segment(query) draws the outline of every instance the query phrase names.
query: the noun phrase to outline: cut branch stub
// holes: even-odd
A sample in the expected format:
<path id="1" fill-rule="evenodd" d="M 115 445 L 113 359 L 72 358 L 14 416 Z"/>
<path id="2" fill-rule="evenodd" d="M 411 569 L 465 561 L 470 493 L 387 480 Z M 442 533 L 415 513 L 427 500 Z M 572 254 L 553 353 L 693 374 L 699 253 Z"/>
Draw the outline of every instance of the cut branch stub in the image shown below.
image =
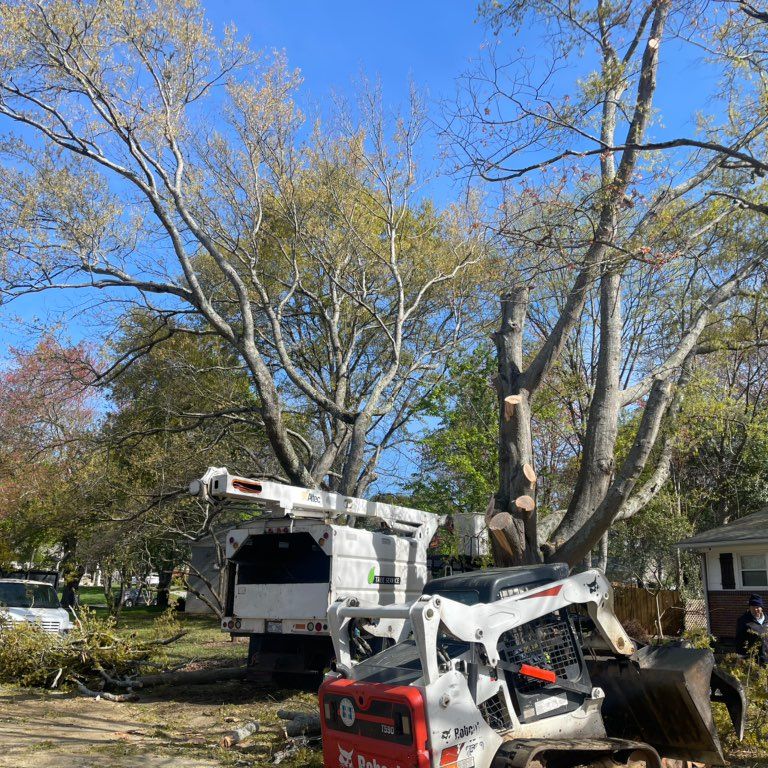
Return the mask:
<path id="1" fill-rule="evenodd" d="M 506 512 L 500 512 L 493 517 L 488 524 L 490 529 L 494 531 L 499 531 L 504 529 L 512 523 L 512 516 Z"/>
<path id="2" fill-rule="evenodd" d="M 532 465 L 526 462 L 523 466 L 523 473 L 525 477 L 531 485 L 535 484 L 537 480 L 537 476 L 535 471 Z"/>
<path id="3" fill-rule="evenodd" d="M 532 512 L 535 507 L 535 502 L 533 498 L 527 495 L 523 495 L 516 498 L 515 503 L 516 507 L 528 513 Z"/>
<path id="4" fill-rule="evenodd" d="M 514 407 L 520 404 L 522 399 L 520 395 L 510 395 L 504 398 L 504 418 L 507 422 L 512 416 L 514 411 Z"/>
<path id="5" fill-rule="evenodd" d="M 493 516 L 495 512 L 496 508 L 495 495 L 491 494 L 485 513 L 485 519 L 486 523 L 489 523 Z"/>

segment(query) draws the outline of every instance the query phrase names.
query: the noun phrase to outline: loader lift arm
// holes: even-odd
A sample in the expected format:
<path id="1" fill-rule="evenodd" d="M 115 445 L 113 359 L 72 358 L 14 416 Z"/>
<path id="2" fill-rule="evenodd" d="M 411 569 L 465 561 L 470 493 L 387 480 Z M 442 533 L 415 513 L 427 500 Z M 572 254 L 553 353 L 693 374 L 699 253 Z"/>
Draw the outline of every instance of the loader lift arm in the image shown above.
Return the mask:
<path id="1" fill-rule="evenodd" d="M 353 618 L 372 618 L 408 621 L 419 649 L 426 684 L 434 683 L 440 675 L 437 648 L 439 631 L 443 628 L 456 639 L 482 645 L 489 667 L 496 668 L 500 661 L 498 647 L 500 635 L 516 627 L 573 604 L 584 604 L 598 631 L 614 653 L 625 656 L 631 656 L 636 649 L 613 612 L 613 590 L 604 575 L 599 570 L 591 570 L 549 584 L 544 587 L 489 603 L 466 605 L 439 595 L 426 595 L 410 605 L 380 607 L 361 605 L 355 601 L 340 601 L 330 607 L 328 616 L 338 663 L 344 668 L 352 668 L 352 659 L 347 624 Z"/>

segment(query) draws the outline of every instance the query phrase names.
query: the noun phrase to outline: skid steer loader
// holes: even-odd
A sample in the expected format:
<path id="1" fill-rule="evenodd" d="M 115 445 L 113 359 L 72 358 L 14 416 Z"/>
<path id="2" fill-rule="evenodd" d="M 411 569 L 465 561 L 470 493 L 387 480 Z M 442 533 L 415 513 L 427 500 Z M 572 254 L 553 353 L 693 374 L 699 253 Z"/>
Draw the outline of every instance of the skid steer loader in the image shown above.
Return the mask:
<path id="1" fill-rule="evenodd" d="M 710 699 L 725 702 L 739 737 L 743 736 L 745 699 L 739 681 L 716 669 L 711 651 L 674 647 L 639 647 L 625 632 L 614 613 L 612 588 L 601 571 L 591 570 L 570 577 L 564 563 L 484 571 L 441 578 L 427 584 L 420 599 L 404 605 L 365 605 L 355 598 L 340 599 L 331 607 L 328 618 L 336 655 L 336 670 L 327 675 L 319 694 L 325 768 L 571 768 L 575 766 L 660 768 L 662 759 L 713 764 L 725 763 L 710 709 Z M 392 638 L 394 644 L 369 658 L 356 659 L 355 635 L 363 628 L 375 636 Z"/>

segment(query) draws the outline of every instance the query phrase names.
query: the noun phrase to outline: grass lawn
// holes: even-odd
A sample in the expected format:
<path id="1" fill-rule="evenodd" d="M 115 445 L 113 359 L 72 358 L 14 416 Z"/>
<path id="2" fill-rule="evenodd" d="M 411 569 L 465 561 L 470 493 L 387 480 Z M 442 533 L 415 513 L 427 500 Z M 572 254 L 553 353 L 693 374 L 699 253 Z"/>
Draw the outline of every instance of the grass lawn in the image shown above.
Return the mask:
<path id="1" fill-rule="evenodd" d="M 220 631 L 218 621 L 214 616 L 191 615 L 179 612 L 176 617 L 187 634 L 179 640 L 168 646 L 168 655 L 171 665 L 176 666 L 187 661 L 191 668 L 198 666 L 235 666 L 245 662 L 247 657 L 247 641 L 241 637 L 231 640 L 229 634 Z M 122 632 L 131 633 L 140 638 L 143 634 L 149 634 L 152 620 L 160 616 L 162 612 L 158 607 L 140 607 L 122 608 L 118 621 L 118 629 Z M 81 587 L 79 591 L 80 604 L 94 610 L 98 616 L 107 616 L 105 596 L 101 587 Z"/>
<path id="2" fill-rule="evenodd" d="M 81 605 L 92 607 L 106 608 L 106 600 L 102 587 L 80 587 L 79 592 L 79 598 Z"/>

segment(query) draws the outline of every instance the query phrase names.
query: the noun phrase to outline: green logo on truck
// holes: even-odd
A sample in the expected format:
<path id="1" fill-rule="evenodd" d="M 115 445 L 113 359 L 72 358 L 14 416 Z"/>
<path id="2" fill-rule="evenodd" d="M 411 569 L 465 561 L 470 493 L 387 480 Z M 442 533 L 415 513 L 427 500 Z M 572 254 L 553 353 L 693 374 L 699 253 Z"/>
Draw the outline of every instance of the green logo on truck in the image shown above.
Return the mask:
<path id="1" fill-rule="evenodd" d="M 376 584 L 399 585 L 402 579 L 398 576 L 380 576 L 375 574 L 375 565 L 369 571 L 367 580 L 369 584 Z"/>

